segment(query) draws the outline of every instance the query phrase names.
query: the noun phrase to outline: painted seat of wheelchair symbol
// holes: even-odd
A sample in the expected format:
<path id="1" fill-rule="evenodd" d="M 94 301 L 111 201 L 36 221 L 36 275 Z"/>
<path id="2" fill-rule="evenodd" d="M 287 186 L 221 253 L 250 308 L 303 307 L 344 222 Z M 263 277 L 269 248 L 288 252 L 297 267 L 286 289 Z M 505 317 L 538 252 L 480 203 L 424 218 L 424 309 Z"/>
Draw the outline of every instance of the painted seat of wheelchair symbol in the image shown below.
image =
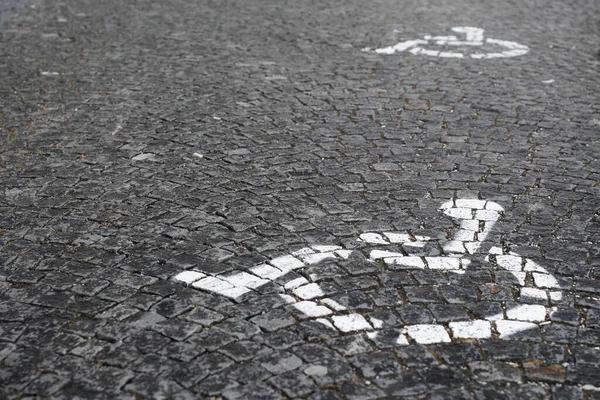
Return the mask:
<path id="1" fill-rule="evenodd" d="M 472 199 L 457 199 L 441 204 L 440 209 L 447 216 L 460 222 L 451 240 L 396 232 L 369 232 L 361 234 L 357 240 L 362 245 L 367 263 L 379 263 L 389 271 L 444 271 L 448 273 L 463 275 L 469 271 L 469 266 L 476 262 L 507 271 L 513 276 L 521 304 L 507 302 L 502 310 L 480 318 L 431 324 L 414 324 L 401 326 L 397 331 L 394 339 L 396 345 L 407 345 L 411 342 L 426 344 L 449 342 L 453 339 L 484 339 L 495 338 L 506 339 L 519 332 L 537 328 L 542 324 L 547 324 L 556 307 L 551 307 L 562 299 L 559 283 L 555 277 L 535 262 L 512 252 L 505 253 L 501 248 L 491 245 L 486 239 L 503 213 L 503 208 L 495 202 Z M 318 281 L 318 274 L 298 274 L 293 272 L 333 260 L 347 260 L 357 251 L 334 245 L 312 245 L 289 254 L 274 258 L 263 264 L 252 266 L 248 270 L 210 276 L 203 272 L 190 270 L 179 273 L 173 278 L 197 289 L 215 293 L 240 302 L 247 294 L 259 292 L 262 287 L 277 280 L 280 285 L 280 297 L 295 310 L 300 319 L 312 319 L 340 332 L 368 331 L 368 336 L 374 339 L 386 326 L 386 321 L 364 315 L 328 297 L 328 288 Z"/>
<path id="2" fill-rule="evenodd" d="M 529 49 L 527 46 L 511 41 L 502 40 L 490 38 L 484 38 L 484 29 L 473 27 L 454 27 L 451 31 L 463 35 L 464 39 L 460 39 L 456 35 L 442 36 L 435 36 L 427 35 L 420 39 L 403 41 L 391 46 L 376 49 L 364 48 L 363 51 L 368 52 L 373 52 L 379 54 L 393 54 L 403 52 L 407 52 L 418 55 L 432 56 L 446 58 L 460 58 L 469 57 L 475 59 L 482 59 L 505 58 L 520 56 L 528 53 Z M 502 51 L 494 50 L 501 47 Z"/>

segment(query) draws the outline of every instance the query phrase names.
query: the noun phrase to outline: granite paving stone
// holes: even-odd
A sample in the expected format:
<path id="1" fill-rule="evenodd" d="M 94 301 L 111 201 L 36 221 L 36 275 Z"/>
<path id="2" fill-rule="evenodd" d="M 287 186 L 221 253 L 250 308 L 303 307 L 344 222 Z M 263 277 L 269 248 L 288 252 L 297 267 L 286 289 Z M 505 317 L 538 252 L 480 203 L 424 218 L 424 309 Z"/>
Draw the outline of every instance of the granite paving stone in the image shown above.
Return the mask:
<path id="1" fill-rule="evenodd" d="M 404 0 L 294 2 L 290 0 L 137 2 L 5 0 L 0 2 L 0 294 L 0 399 L 117 399 L 599 399 L 600 293 L 600 168 L 598 84 L 600 5 L 590 0 L 524 2 Z"/>

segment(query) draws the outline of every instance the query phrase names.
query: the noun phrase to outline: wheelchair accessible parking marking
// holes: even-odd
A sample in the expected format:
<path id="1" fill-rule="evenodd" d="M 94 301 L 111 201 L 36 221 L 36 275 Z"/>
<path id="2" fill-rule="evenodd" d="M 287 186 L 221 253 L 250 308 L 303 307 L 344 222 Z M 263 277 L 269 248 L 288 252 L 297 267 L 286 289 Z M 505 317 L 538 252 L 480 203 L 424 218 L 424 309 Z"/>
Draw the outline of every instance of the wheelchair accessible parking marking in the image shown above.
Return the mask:
<path id="1" fill-rule="evenodd" d="M 476 27 L 455 27 L 451 30 L 465 37 L 461 40 L 456 35 L 444 36 L 436 36 L 426 35 L 423 39 L 409 40 L 397 43 L 396 45 L 375 49 L 365 48 L 361 51 L 388 55 L 403 52 L 409 52 L 413 54 L 446 58 L 462 58 L 469 57 L 475 59 L 488 59 L 517 57 L 528 53 L 530 49 L 526 46 L 515 42 L 489 38 L 484 38 L 484 30 Z M 478 50 L 481 48 L 492 48 L 495 47 L 500 47 L 505 49 L 499 52 L 487 52 Z M 444 50 L 431 49 L 431 46 L 444 46 Z M 477 49 L 473 54 L 466 51 L 468 49 Z"/>
<path id="2" fill-rule="evenodd" d="M 228 273 L 210 276 L 200 271 L 189 270 L 180 273 L 173 278 L 197 289 L 219 294 L 240 302 L 244 295 L 257 291 L 260 287 L 276 280 L 282 281 L 282 293 L 278 294 L 292 307 L 299 311 L 300 319 L 313 319 L 341 332 L 368 331 L 367 335 L 374 339 L 381 329 L 386 329 L 385 322 L 372 317 L 368 318 L 327 297 L 325 289 L 308 277 L 295 275 L 285 282 L 285 276 L 291 272 L 327 260 L 348 259 L 354 251 L 333 245 L 313 245 L 253 267 L 244 272 Z M 538 327 L 549 322 L 549 318 L 556 309 L 546 305 L 562 300 L 562 294 L 557 279 L 546 270 L 531 260 L 512 252 L 505 254 L 501 248 L 492 246 L 482 260 L 488 263 L 493 261 L 497 266 L 510 272 L 518 283 L 521 301 L 533 300 L 533 304 L 522 304 L 511 307 L 500 313 L 466 321 L 452 321 L 447 324 L 423 324 L 405 325 L 398 330 L 396 345 L 408 345 L 410 340 L 420 344 L 428 344 L 450 342 L 454 339 L 489 339 L 495 334 L 501 339 L 506 339 L 517 333 Z M 357 240 L 375 247 L 369 251 L 369 262 L 382 262 L 396 270 L 443 270 L 458 274 L 464 274 L 496 222 L 502 216 L 503 208 L 495 202 L 473 199 L 457 199 L 443 203 L 440 207 L 444 214 L 461 222 L 452 240 L 443 242 L 427 237 L 395 232 L 370 232 L 361 234 Z M 404 252 L 385 250 L 381 246 L 393 246 L 404 249 Z"/>

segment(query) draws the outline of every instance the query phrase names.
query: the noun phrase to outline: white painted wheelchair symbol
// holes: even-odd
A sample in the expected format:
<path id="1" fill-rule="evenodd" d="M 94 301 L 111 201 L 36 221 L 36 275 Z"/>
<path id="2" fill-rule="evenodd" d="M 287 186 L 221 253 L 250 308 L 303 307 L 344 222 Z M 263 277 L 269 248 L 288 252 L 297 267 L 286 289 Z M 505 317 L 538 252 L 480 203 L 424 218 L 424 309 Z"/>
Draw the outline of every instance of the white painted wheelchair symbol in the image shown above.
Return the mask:
<path id="1" fill-rule="evenodd" d="M 281 297 L 291 306 L 300 312 L 302 319 L 313 319 L 341 332 L 365 331 L 373 339 L 385 326 L 385 321 L 364 316 L 327 297 L 324 288 L 312 280 L 314 275 L 295 277 L 286 282 L 285 278 L 290 272 L 327 260 L 348 259 L 354 251 L 331 245 L 313 245 L 250 268 L 246 271 L 210 276 L 198 271 L 184 271 L 173 278 L 198 289 L 219 294 L 238 301 L 248 294 L 273 281 L 283 282 Z M 452 240 L 438 240 L 427 237 L 394 232 L 371 232 L 361 234 L 358 241 L 372 246 L 368 253 L 369 262 L 382 262 L 394 269 L 417 270 L 441 270 L 464 275 L 494 225 L 501 216 L 503 208 L 495 202 L 471 199 L 458 199 L 442 204 L 440 208 L 446 215 L 460 221 L 460 225 Z M 495 337 L 505 339 L 517 333 L 549 323 L 549 318 L 556 309 L 539 303 L 554 303 L 563 299 L 559 284 L 555 277 L 536 263 L 513 252 L 506 254 L 498 247 L 491 247 L 484 257 L 483 262 L 491 262 L 513 274 L 519 290 L 522 303 L 532 299 L 534 304 L 522 304 L 507 308 L 503 312 L 480 319 L 450 322 L 446 324 L 424 324 L 404 325 L 398 332 L 396 344 L 407 345 L 412 341 L 422 344 L 450 342 L 454 339 L 485 339 Z M 402 248 L 403 252 L 386 250 L 384 246 Z"/>
<path id="2" fill-rule="evenodd" d="M 402 52 L 409 52 L 416 55 L 432 56 L 446 58 L 460 58 L 469 57 L 475 59 L 482 59 L 505 58 L 520 56 L 528 53 L 530 49 L 526 46 L 515 42 L 488 38 L 484 38 L 484 29 L 473 27 L 453 27 L 452 31 L 464 35 L 464 39 L 459 39 L 456 35 L 444 36 L 435 36 L 427 35 L 422 39 L 410 40 L 404 41 L 388 47 L 374 49 L 366 48 L 362 51 L 383 54 L 392 54 Z M 495 47 L 500 47 L 505 49 L 499 52 L 489 52 L 479 51 L 480 48 L 492 48 Z M 436 46 L 443 46 L 444 50 L 432 48 Z M 471 54 L 472 49 L 477 49 Z"/>

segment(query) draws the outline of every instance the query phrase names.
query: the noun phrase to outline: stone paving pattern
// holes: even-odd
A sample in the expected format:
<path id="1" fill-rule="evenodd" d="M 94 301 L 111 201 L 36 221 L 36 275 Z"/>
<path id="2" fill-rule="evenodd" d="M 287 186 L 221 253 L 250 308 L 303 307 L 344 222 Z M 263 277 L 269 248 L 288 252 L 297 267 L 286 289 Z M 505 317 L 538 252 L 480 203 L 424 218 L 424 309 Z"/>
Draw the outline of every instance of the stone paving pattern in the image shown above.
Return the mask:
<path id="1" fill-rule="evenodd" d="M 593 0 L 480 2 L 410 1 L 203 1 L 30 0 L 4 3 L 0 13 L 0 397 L 74 399 L 281 399 L 600 399 L 600 207 L 599 4 Z M 385 263 L 370 262 L 357 251 L 350 258 L 329 260 L 289 273 L 317 281 L 329 297 L 369 321 L 385 321 L 380 335 L 331 329 L 287 306 L 277 284 L 261 286 L 261 293 L 237 301 L 172 280 L 180 272 L 193 269 L 213 276 L 247 269 L 313 244 L 360 248 L 357 238 L 365 232 L 390 231 L 450 239 L 455 225 L 437 209 L 442 202 L 461 197 L 498 202 L 505 210 L 487 240 L 508 255 L 511 251 L 536 261 L 559 280 L 562 299 L 522 300 L 517 279 L 494 263 L 474 263 L 463 276 L 433 269 L 395 270 Z M 490 339 L 452 339 L 450 343 L 396 345 L 397 331 L 406 325 L 437 324 L 480 319 L 523 302 L 559 308 L 537 327 L 504 340 L 496 330 Z M 360 52 L 431 34 L 447 34 L 452 26 L 479 26 L 495 38 L 519 42 L 531 48 L 526 56 L 498 60 L 440 59 L 401 54 L 391 56 Z"/>

